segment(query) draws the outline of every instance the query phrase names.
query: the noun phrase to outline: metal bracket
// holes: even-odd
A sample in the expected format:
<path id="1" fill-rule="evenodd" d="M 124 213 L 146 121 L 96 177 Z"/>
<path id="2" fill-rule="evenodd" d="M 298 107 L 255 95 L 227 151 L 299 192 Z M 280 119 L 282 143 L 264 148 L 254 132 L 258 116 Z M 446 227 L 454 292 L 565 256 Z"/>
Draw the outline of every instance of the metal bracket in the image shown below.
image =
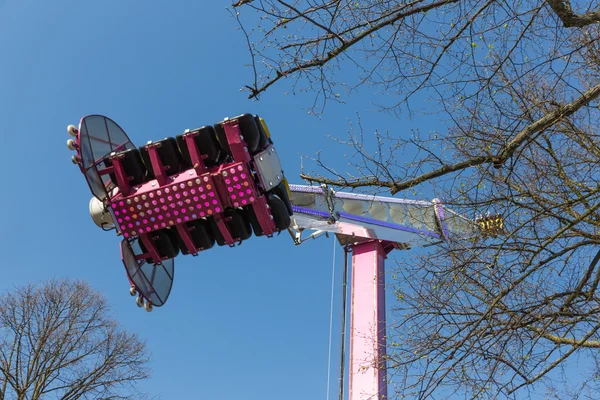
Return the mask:
<path id="1" fill-rule="evenodd" d="M 315 239 L 323 235 L 329 238 L 329 232 L 322 230 L 318 230 L 303 238 L 302 239 L 302 234 L 304 229 L 300 228 L 296 226 L 288 228 L 288 231 L 294 241 L 295 245 L 299 245 L 311 239 Z"/>
<path id="2" fill-rule="evenodd" d="M 264 150 L 253 157 L 257 173 L 263 187 L 264 191 L 268 191 L 277 186 L 283 179 L 283 172 L 278 155 L 273 145 L 270 145 Z"/>
<path id="3" fill-rule="evenodd" d="M 340 219 L 340 215 L 335 209 L 335 190 L 331 189 L 325 184 L 321 184 L 321 187 L 324 193 L 327 206 L 329 214 L 329 224 L 333 224 Z"/>

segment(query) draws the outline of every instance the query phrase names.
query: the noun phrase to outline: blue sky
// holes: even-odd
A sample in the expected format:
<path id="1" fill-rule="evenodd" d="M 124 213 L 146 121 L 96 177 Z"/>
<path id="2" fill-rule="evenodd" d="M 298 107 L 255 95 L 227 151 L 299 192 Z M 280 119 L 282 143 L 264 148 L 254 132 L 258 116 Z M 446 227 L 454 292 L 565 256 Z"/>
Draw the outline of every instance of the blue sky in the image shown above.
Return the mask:
<path id="1" fill-rule="evenodd" d="M 377 129 L 389 129 L 392 135 L 406 135 L 413 123 L 370 111 L 372 94 L 365 87 L 345 105 L 331 104 L 321 120 L 303 110 L 312 103 L 311 94 L 283 95 L 290 89 L 286 81 L 271 88 L 257 103 L 238 90 L 252 79 L 245 39 L 226 8 L 229 2 L 184 0 L 160 1 L 107 0 L 100 2 L 73 0 L 0 0 L 0 167 L 5 176 L 0 205 L 5 214 L 0 248 L 2 254 L 0 292 L 28 282 L 42 281 L 52 277 L 82 278 L 107 296 L 114 317 L 128 329 L 138 332 L 147 342 L 153 358 L 153 377 L 139 388 L 163 399 L 234 399 L 289 400 L 326 399 L 332 239 L 321 238 L 295 247 L 287 234 L 271 239 L 253 238 L 234 249 L 216 247 L 195 257 L 177 257 L 174 287 L 167 305 L 149 314 L 137 308 L 128 293 L 128 282 L 119 257 L 118 239 L 113 232 L 103 232 L 94 225 L 87 212 L 90 193 L 78 169 L 71 164 L 65 128 L 87 114 L 105 114 L 121 125 L 137 145 L 246 112 L 257 113 L 267 120 L 290 183 L 300 183 L 300 155 L 313 155 L 319 151 L 334 165 L 344 171 L 343 150 L 325 135 L 344 137 L 348 122 L 359 111 L 367 133 Z M 331 398 L 336 398 L 338 353 L 333 351 Z M 339 305 L 337 301 L 333 343 L 337 350 Z M 426 130 L 442 128 L 430 119 Z M 338 284 L 341 264 L 338 249 Z"/>
<path id="2" fill-rule="evenodd" d="M 174 289 L 166 306 L 149 314 L 137 308 L 128 293 L 128 283 L 119 256 L 118 239 L 113 232 L 103 232 L 94 225 L 87 212 L 90 193 L 78 169 L 71 164 L 65 127 L 89 113 L 105 114 L 119 123 L 137 145 L 245 112 L 257 113 L 267 120 L 290 183 L 300 183 L 300 154 L 311 155 L 320 150 L 336 163 L 343 151 L 324 136 L 328 134 L 344 136 L 348 117 L 369 107 L 368 101 L 357 97 L 349 106 L 333 106 L 321 121 L 302 109 L 311 103 L 309 95 L 285 96 L 286 84 L 275 87 L 256 103 L 238 90 L 252 79 L 245 41 L 224 2 L 107 0 L 101 2 L 79 1 L 0 0 L 0 164 L 6 180 L 0 204 L 5 213 L 1 247 L 2 255 L 0 290 L 53 277 L 83 278 L 108 297 L 115 319 L 147 340 L 153 359 L 153 377 L 139 388 L 164 399 L 203 398 L 234 399 L 251 398 L 287 400 L 324 398 L 326 386 L 332 241 L 324 238 L 295 248 L 287 234 L 272 239 L 254 238 L 235 249 L 215 248 L 196 257 L 177 257 Z M 371 129 L 390 125 L 382 114 L 366 117 Z M 337 355 L 331 367 L 337 372 Z"/>

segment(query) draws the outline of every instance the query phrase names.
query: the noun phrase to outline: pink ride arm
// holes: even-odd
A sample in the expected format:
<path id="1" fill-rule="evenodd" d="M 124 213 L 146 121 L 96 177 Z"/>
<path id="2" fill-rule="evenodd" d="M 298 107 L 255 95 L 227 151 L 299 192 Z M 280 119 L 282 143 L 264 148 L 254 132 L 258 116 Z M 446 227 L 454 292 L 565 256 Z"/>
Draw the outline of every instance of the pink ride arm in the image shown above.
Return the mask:
<path id="1" fill-rule="evenodd" d="M 291 193 L 290 197 L 294 214 L 290 231 L 297 245 L 327 232 L 335 234 L 340 242 L 352 248 L 352 279 L 350 313 L 349 400 L 387 400 L 386 355 L 386 319 L 384 261 L 388 252 L 394 249 L 409 249 L 413 246 L 429 246 L 449 239 L 450 235 L 471 237 L 478 233 L 476 225 L 471 221 L 446 208 L 436 199 L 431 202 L 332 191 L 326 187 L 290 185 Z M 306 232 L 313 232 L 306 237 Z"/>

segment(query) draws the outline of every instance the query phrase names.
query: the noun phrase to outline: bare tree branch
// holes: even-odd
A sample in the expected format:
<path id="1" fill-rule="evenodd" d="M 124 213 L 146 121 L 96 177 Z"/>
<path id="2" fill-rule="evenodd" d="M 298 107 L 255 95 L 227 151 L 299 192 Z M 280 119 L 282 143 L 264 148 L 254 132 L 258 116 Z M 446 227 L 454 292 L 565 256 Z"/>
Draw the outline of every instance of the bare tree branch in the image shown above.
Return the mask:
<path id="1" fill-rule="evenodd" d="M 469 219 L 496 213 L 503 217 L 504 233 L 463 238 L 457 219 L 446 219 L 450 239 L 420 256 L 399 259 L 389 277 L 396 295 L 387 338 L 389 374 L 398 398 L 526 398 L 532 391 L 547 392 L 552 399 L 593 397 L 600 389 L 600 331 L 597 324 L 600 311 L 600 154 L 600 28 L 596 3 L 553 1 L 504 2 L 492 0 L 462 0 L 451 2 L 428 0 L 323 0 L 297 1 L 264 0 L 238 3 L 241 16 L 258 15 L 247 32 L 256 71 L 250 94 L 254 97 L 277 84 L 289 83 L 292 91 L 312 91 L 316 96 L 310 112 L 325 112 L 319 105 L 357 95 L 399 119 L 385 128 L 377 117 L 365 126 L 359 116 L 349 124 L 347 137 L 333 137 L 345 157 L 341 160 L 322 150 L 312 159 L 315 169 L 300 176 L 312 182 L 376 193 L 386 191 L 406 197 L 436 197 Z M 591 367 L 577 376 L 563 374 L 578 357 Z M 393 221 L 419 221 L 421 217 L 398 206 Z"/>
<path id="2" fill-rule="evenodd" d="M 590 12 L 583 14 L 575 14 L 572 9 L 571 4 L 569 0 L 545 0 L 548 4 L 562 21 L 564 23 L 564 27 L 583 27 L 590 24 L 600 22 L 600 11 Z"/>
<path id="3" fill-rule="evenodd" d="M 101 394 L 102 398 L 119 397 L 128 392 L 130 396 L 136 392 L 130 391 L 134 384 L 149 377 L 148 359 L 144 345 L 135 335 L 119 329 L 115 321 L 109 318 L 106 302 L 102 296 L 94 291 L 85 283 L 64 280 L 50 282 L 42 286 L 26 286 L 0 297 L 0 350 L 0 378 L 3 382 L 1 396 L 13 396 L 18 399 L 42 399 L 51 393 L 58 398 L 75 399 L 95 397 Z"/>
<path id="4" fill-rule="evenodd" d="M 516 134 L 496 156 L 487 156 L 473 157 L 467 160 L 445 166 L 403 182 L 389 181 L 382 181 L 376 178 L 352 181 L 345 179 L 331 179 L 303 174 L 300 177 L 310 182 L 324 183 L 329 185 L 353 188 L 364 187 L 389 187 L 392 195 L 401 191 L 453 172 L 459 171 L 486 163 L 491 163 L 498 168 L 512 156 L 524 142 L 531 139 L 533 135 L 547 129 L 563 119 L 571 115 L 579 109 L 600 96 L 600 83 L 587 91 L 572 102 L 558 108 L 528 126 Z"/>
<path id="5" fill-rule="evenodd" d="M 282 71 L 277 71 L 276 76 L 263 84 L 259 87 L 253 87 L 249 99 L 255 98 L 261 93 L 265 91 L 271 86 L 281 79 L 291 74 L 304 70 L 325 65 L 338 56 L 375 32 L 388 26 L 393 24 L 398 21 L 416 14 L 423 13 L 435 8 L 460 1 L 461 0 L 440 0 L 430 4 L 415 8 L 405 12 L 400 12 L 366 29 L 351 39 L 344 41 L 342 38 L 342 44 L 337 47 L 332 49 L 323 57 L 316 58 L 308 62 L 302 63 Z M 333 37 L 340 37 L 337 34 Z M 237 6 L 245 4 L 246 3 L 239 4 Z"/>

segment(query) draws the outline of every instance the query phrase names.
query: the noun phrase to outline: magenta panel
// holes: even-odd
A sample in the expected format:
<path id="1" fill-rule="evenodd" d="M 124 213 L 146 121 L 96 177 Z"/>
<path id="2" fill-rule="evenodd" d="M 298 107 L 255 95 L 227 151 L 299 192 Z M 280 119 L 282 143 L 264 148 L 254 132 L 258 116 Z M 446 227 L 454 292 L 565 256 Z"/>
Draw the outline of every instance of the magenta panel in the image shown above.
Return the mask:
<path id="1" fill-rule="evenodd" d="M 235 163 L 228 166 L 221 171 L 222 178 L 226 188 L 228 197 L 233 207 L 242 207 L 254 203 L 258 195 L 255 190 L 255 187 L 252 180 L 253 179 L 247 165 L 243 163 Z"/>
<path id="2" fill-rule="evenodd" d="M 185 173 L 180 175 L 170 183 L 164 186 L 155 188 L 156 180 L 143 185 L 133 194 L 127 197 L 111 200 L 111 206 L 124 237 L 131 237 L 200 218 L 207 217 L 223 212 L 224 207 L 217 193 L 213 179 L 209 174 L 188 178 Z"/>

